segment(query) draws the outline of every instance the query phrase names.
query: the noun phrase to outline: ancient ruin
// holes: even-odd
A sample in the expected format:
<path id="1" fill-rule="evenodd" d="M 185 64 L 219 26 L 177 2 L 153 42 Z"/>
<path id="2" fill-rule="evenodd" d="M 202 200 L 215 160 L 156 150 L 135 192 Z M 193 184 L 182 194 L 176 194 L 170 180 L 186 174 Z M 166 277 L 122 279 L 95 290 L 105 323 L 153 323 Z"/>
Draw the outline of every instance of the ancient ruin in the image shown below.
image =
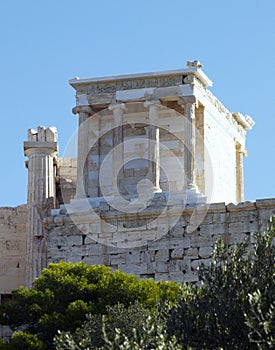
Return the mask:
<path id="1" fill-rule="evenodd" d="M 209 264 L 214 244 L 220 238 L 229 246 L 246 238 L 253 244 L 253 232 L 265 229 L 270 216 L 275 214 L 275 199 L 263 199 L 252 202 L 244 202 L 243 158 L 247 153 L 245 143 L 247 130 L 252 129 L 254 123 L 250 116 L 231 112 L 208 90 L 212 83 L 202 70 L 202 65 L 198 61 L 188 62 L 185 69 L 86 79 L 75 78 L 68 82 L 76 90 L 76 106 L 72 109 L 79 119 L 77 151 L 77 159 L 68 157 L 69 150 L 62 159 L 58 157 L 57 130 L 53 127 L 30 130 L 24 148 L 28 173 L 28 204 L 15 208 L 0 208 L 1 269 L 0 282 L 0 292 L 3 296 L 23 284 L 29 288 L 33 280 L 49 262 L 67 261 L 74 262 L 82 261 L 89 264 L 104 264 L 141 277 L 180 281 L 197 281 L 197 267 L 202 263 Z M 72 140 L 66 148 L 76 147 Z"/>

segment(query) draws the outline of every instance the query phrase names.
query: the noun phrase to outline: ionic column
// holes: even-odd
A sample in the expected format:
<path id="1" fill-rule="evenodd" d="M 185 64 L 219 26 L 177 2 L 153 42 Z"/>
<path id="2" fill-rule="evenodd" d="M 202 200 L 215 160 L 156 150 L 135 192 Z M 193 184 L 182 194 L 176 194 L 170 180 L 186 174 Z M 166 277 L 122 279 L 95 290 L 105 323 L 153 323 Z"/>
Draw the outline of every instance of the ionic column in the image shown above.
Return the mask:
<path id="1" fill-rule="evenodd" d="M 78 136 L 78 142 L 77 165 L 77 173 L 76 190 L 76 194 L 75 198 L 86 198 L 86 190 L 88 190 L 88 164 L 86 160 L 90 150 L 89 137 L 89 129 L 87 121 L 92 114 L 92 110 L 91 106 L 77 106 L 73 108 L 72 112 L 79 115 Z"/>
<path id="2" fill-rule="evenodd" d="M 247 151 L 242 147 L 240 143 L 237 142 L 236 145 L 236 201 L 239 202 L 243 202 L 244 200 L 244 181 L 243 162 L 243 157 L 247 155 Z"/>
<path id="3" fill-rule="evenodd" d="M 161 105 L 159 100 L 154 101 L 147 101 L 143 104 L 145 108 L 149 107 L 149 120 L 150 124 L 148 128 L 148 160 L 149 158 L 148 167 L 148 173 L 149 179 L 153 185 L 152 189 L 154 193 L 162 192 L 159 185 L 160 175 L 160 160 L 159 141 L 159 137 L 158 114 L 158 105 Z"/>
<path id="4" fill-rule="evenodd" d="M 196 101 L 195 97 L 192 96 L 188 97 L 184 97 L 180 98 L 178 102 L 180 105 L 184 105 L 185 110 L 184 113 L 184 169 L 186 181 L 186 185 L 187 189 L 191 190 L 193 189 L 197 190 L 196 182 L 195 159 L 196 132 L 195 121 L 195 105 Z"/>
<path id="5" fill-rule="evenodd" d="M 113 194 L 117 194 L 116 187 L 121 188 L 119 181 L 118 175 L 119 171 L 123 165 L 124 158 L 123 135 L 123 115 L 126 108 L 123 103 L 116 103 L 118 104 L 113 104 L 108 107 L 113 113 L 114 118 L 113 141 L 113 148 L 115 148 L 115 152 L 113 152 L 113 169 L 112 188 Z"/>
<path id="6" fill-rule="evenodd" d="M 28 174 L 28 220 L 27 241 L 26 264 L 26 280 L 25 284 L 28 288 L 32 286 L 33 280 L 41 274 L 42 269 L 47 266 L 47 241 L 46 234 L 43 223 L 43 219 L 50 214 L 50 209 L 54 208 L 56 191 L 55 188 L 55 168 L 54 164 L 57 153 L 57 133 L 56 128 L 52 127 L 46 129 L 40 126 L 37 131 L 30 129 L 28 133 L 28 141 L 24 143 L 24 154 L 29 158 L 27 162 Z"/>

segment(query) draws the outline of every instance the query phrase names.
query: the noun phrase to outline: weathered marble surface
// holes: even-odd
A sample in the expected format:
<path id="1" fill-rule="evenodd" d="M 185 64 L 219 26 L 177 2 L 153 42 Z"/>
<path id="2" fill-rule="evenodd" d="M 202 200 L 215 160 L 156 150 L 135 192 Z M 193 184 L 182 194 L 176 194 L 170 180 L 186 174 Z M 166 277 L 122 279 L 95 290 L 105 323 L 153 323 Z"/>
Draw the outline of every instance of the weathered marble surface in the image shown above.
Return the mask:
<path id="1" fill-rule="evenodd" d="M 25 276 L 26 258 L 27 221 L 28 215 L 27 205 L 22 205 L 14 208 L 8 207 L 0 207 L 0 294 L 7 294 L 25 283 L 24 276 Z"/>
<path id="2" fill-rule="evenodd" d="M 194 208 L 186 207 L 173 227 L 169 227 L 169 223 L 183 208 L 180 204 L 175 206 L 164 215 L 160 216 L 161 207 L 154 206 L 146 212 L 139 215 L 121 215 L 103 203 L 99 204 L 98 211 L 102 214 L 97 217 L 87 213 L 71 215 L 58 213 L 46 219 L 46 225 L 48 229 L 48 262 L 68 261 L 75 262 L 83 261 L 89 264 L 105 264 L 113 268 L 145 278 L 152 278 L 156 280 L 197 281 L 197 267 L 202 263 L 209 264 L 214 244 L 217 240 L 222 240 L 229 246 L 247 239 L 250 244 L 254 243 L 253 232 L 264 230 L 267 226 L 269 218 L 275 214 L 275 198 L 242 203 L 226 205 L 222 203 L 211 204 L 205 212 L 202 206 L 203 219 L 198 216 L 198 227 L 194 215 Z"/>

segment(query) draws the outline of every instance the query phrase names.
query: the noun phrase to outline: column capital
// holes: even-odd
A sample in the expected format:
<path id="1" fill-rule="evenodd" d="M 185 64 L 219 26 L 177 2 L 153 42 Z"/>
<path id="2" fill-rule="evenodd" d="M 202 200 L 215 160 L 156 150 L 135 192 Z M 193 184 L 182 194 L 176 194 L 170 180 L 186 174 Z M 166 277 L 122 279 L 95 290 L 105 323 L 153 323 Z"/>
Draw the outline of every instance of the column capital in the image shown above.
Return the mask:
<path id="1" fill-rule="evenodd" d="M 124 103 L 113 103 L 115 104 L 110 104 L 108 107 L 109 110 L 113 112 L 114 120 L 114 125 L 117 127 L 122 126 L 123 115 L 126 110 L 126 107 Z"/>
<path id="2" fill-rule="evenodd" d="M 183 96 L 179 97 L 178 102 L 178 103 L 180 106 L 184 105 L 188 103 L 194 104 L 198 104 L 196 103 L 198 102 L 195 96 L 193 95 L 189 95 L 191 96 Z"/>
<path id="3" fill-rule="evenodd" d="M 78 114 L 82 113 L 86 114 L 90 116 L 93 114 L 93 110 L 91 106 L 89 105 L 85 105 L 87 106 L 76 106 L 72 109 L 72 113 L 74 114 Z"/>
<path id="4" fill-rule="evenodd" d="M 24 155 L 29 157 L 30 156 L 36 154 L 54 155 L 55 154 L 58 152 L 58 146 L 57 142 L 39 142 L 31 141 L 27 141 L 25 142 L 24 143 Z"/>
<path id="5" fill-rule="evenodd" d="M 243 156 L 247 157 L 248 155 L 248 150 L 242 145 L 238 142 L 236 142 L 236 151 L 243 155 Z"/>
<path id="6" fill-rule="evenodd" d="M 153 106 L 161 105 L 161 101 L 159 100 L 147 100 L 144 102 L 144 106 L 145 108 Z"/>
<path id="7" fill-rule="evenodd" d="M 43 126 L 38 126 L 37 130 L 31 129 L 28 130 L 28 141 L 24 141 L 24 153 L 27 157 L 33 154 L 43 154 L 48 155 L 56 153 L 58 150 L 58 145 L 57 141 L 58 137 L 56 127 L 50 127 L 46 128 Z"/>
<path id="8" fill-rule="evenodd" d="M 159 119 L 158 112 L 158 106 L 162 104 L 161 103 L 160 100 L 148 100 L 144 102 L 144 107 L 147 108 L 149 107 L 149 117 L 150 123 L 156 126 L 158 125 L 158 117 Z"/>
<path id="9" fill-rule="evenodd" d="M 114 103 L 109 105 L 108 108 L 109 110 L 114 111 L 114 112 L 118 110 L 121 111 L 125 111 L 126 109 L 126 107 L 124 103 L 118 102 L 119 103 Z"/>

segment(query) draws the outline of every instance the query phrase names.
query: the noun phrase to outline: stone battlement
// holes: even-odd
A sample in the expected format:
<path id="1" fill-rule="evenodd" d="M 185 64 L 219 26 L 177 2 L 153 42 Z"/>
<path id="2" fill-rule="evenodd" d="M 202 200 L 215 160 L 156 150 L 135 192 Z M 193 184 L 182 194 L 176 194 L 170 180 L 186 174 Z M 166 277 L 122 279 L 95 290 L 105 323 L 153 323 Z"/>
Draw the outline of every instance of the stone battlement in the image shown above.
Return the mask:
<path id="1" fill-rule="evenodd" d="M 57 142 L 58 140 L 58 135 L 56 127 L 53 126 L 46 128 L 44 126 L 40 126 L 36 129 L 38 130 L 30 129 L 28 131 L 28 141 L 35 142 Z"/>

